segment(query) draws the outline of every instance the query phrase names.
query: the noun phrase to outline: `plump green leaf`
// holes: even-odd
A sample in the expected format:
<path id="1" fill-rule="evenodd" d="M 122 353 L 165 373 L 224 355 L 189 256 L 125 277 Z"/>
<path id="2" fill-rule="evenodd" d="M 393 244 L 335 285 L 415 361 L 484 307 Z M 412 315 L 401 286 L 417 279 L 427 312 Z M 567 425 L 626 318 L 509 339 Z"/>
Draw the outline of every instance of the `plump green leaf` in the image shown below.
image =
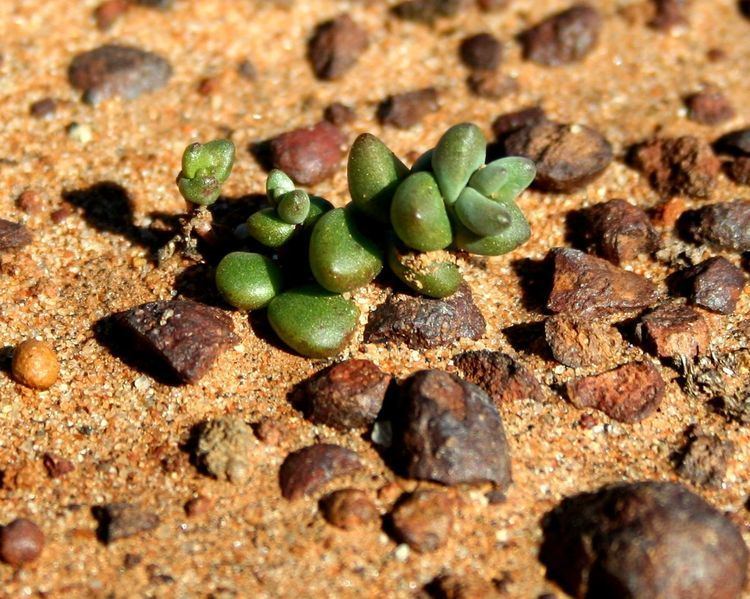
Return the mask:
<path id="1" fill-rule="evenodd" d="M 308 195 L 304 190 L 296 189 L 280 196 L 278 200 L 277 211 L 280 218 L 285 222 L 291 224 L 300 224 L 304 222 L 308 215 L 310 210 L 310 199 Z"/>
<path id="2" fill-rule="evenodd" d="M 454 203 L 474 172 L 484 163 L 486 152 L 486 140 L 480 128 L 471 123 L 463 123 L 449 128 L 443 135 L 434 149 L 432 160 L 432 169 L 446 203 L 450 205 Z"/>
<path id="3" fill-rule="evenodd" d="M 241 310 L 254 310 L 265 307 L 282 289 L 282 275 L 277 265 L 270 259 L 257 253 L 243 252 L 233 252 L 226 255 L 218 264 L 215 274 L 215 280 L 218 290 L 227 303 Z"/>
<path id="4" fill-rule="evenodd" d="M 509 226 L 511 218 L 505 206 L 486 197 L 476 190 L 470 187 L 466 187 L 459 196 L 453 207 L 454 212 L 459 221 L 472 232 L 481 236 L 491 236 L 500 234 L 503 230 Z"/>
<path id="5" fill-rule="evenodd" d="M 251 215 L 246 222 L 248 234 L 258 242 L 268 247 L 275 248 L 282 246 L 293 236 L 296 231 L 296 226 L 285 222 L 280 218 L 273 207 L 268 207 L 260 210 Z"/>
<path id="6" fill-rule="evenodd" d="M 506 157 L 494 161 L 476 171 L 469 181 L 469 186 L 492 200 L 513 200 L 531 184 L 536 174 L 536 168 L 534 162 L 524 157 Z"/>
<path id="7" fill-rule="evenodd" d="M 436 181 L 431 173 L 419 172 L 408 176 L 399 186 L 394 196 L 391 206 L 391 223 L 398 237 L 410 248 L 422 251 L 431 251 L 445 248 L 451 243 L 452 235 L 450 222 L 444 202 Z"/>
<path id="8" fill-rule="evenodd" d="M 405 285 L 416 292 L 429 297 L 442 298 L 453 294 L 461 284 L 463 279 L 457 265 L 448 253 L 444 251 L 430 252 L 425 253 L 410 251 L 398 242 L 390 243 L 387 255 L 389 268 Z"/>

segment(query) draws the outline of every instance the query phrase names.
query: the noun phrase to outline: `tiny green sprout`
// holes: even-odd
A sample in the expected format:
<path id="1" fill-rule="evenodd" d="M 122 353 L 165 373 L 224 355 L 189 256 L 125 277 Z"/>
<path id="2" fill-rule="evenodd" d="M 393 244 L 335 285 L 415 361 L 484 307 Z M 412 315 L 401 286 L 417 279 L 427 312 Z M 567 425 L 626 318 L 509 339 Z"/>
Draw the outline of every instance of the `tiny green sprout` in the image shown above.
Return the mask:
<path id="1" fill-rule="evenodd" d="M 278 215 L 284 222 L 295 225 L 303 223 L 307 217 L 310 211 L 310 199 L 307 193 L 302 190 L 296 189 L 279 195 L 277 207 L 276 207 Z"/>
<path id="2" fill-rule="evenodd" d="M 235 155 L 235 147 L 231 141 L 222 139 L 209 142 L 205 144 L 193 143 L 185 149 L 182 159 L 182 169 L 177 178 L 177 184 L 181 194 L 187 201 L 200 206 L 207 206 L 213 204 L 220 195 L 222 186 L 231 173 Z"/>
<path id="3" fill-rule="evenodd" d="M 293 191 L 295 187 L 294 183 L 290 177 L 286 173 L 279 169 L 273 169 L 268 174 L 266 182 L 266 191 L 268 198 L 274 205 L 278 203 L 280 197 L 286 193 Z"/>

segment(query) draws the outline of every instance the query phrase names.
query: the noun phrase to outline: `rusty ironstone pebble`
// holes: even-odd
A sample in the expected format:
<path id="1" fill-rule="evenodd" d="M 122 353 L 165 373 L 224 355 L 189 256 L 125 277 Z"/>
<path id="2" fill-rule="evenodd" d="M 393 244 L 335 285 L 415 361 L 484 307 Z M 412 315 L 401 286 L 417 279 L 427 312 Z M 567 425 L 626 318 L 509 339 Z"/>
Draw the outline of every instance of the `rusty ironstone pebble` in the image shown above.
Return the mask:
<path id="1" fill-rule="evenodd" d="M 270 141 L 271 159 L 274 167 L 282 170 L 296 182 L 305 185 L 313 185 L 331 176 L 339 167 L 343 156 L 346 139 L 342 132 L 335 126 L 326 121 L 322 121 L 312 126 L 296 129 L 279 135 Z"/>
<path id="2" fill-rule="evenodd" d="M 14 379 L 23 385 L 33 389 L 45 390 L 51 387 L 58 379 L 60 368 L 57 356 L 51 345 L 45 342 L 31 339 L 20 342 L 14 351 L 11 366 L 11 373 Z"/>
<path id="3" fill-rule="evenodd" d="M 44 119 L 53 116 L 57 108 L 57 102 L 52 98 L 46 97 L 32 103 L 29 108 L 29 112 L 32 117 L 40 119 Z"/>
<path id="4" fill-rule="evenodd" d="M 471 72 L 467 79 L 467 84 L 471 92 L 476 96 L 491 99 L 500 99 L 518 91 L 519 87 L 517 79 L 508 75 L 494 71 L 475 70 Z"/>
<path id="5" fill-rule="evenodd" d="M 343 14 L 333 19 L 319 24 L 309 42 L 308 55 L 314 71 L 318 78 L 326 80 L 333 80 L 339 78 L 355 64 L 360 56 L 367 48 L 369 44 L 367 31 L 362 28 L 347 14 Z"/>
<path id="6" fill-rule="evenodd" d="M 441 299 L 408 296 L 404 294 L 393 294 L 372 313 L 365 329 L 364 338 L 365 343 L 402 342 L 412 349 L 424 349 L 450 345 L 461 338 L 478 339 L 484 335 L 486 328 L 485 320 L 475 303 L 469 287 L 463 284 L 454 295 Z"/>
<path id="7" fill-rule="evenodd" d="M 522 127 L 504 137 L 503 144 L 506 154 L 512 156 L 523 156 L 535 161 L 537 170 L 536 186 L 543 190 L 559 192 L 570 192 L 584 186 L 599 176 L 613 160 L 613 150 L 610 142 L 597 131 L 584 125 L 559 123 L 548 120 L 542 120 L 530 126 Z"/>
<path id="8" fill-rule="evenodd" d="M 35 560 L 41 555 L 45 542 L 45 536 L 39 527 L 32 521 L 19 517 L 0 529 L 0 559 L 13 567 L 19 567 Z"/>
<path id="9" fill-rule="evenodd" d="M 233 483 L 240 484 L 247 482 L 250 477 L 250 461 L 251 453 L 257 448 L 258 443 L 253 434 L 252 429 L 239 418 L 233 417 L 226 417 L 202 423 L 200 427 L 194 453 L 195 460 L 197 465 L 211 475 L 220 480 L 227 480 Z"/>
<path id="10" fill-rule="evenodd" d="M 184 510 L 187 516 L 192 518 L 194 517 L 198 517 L 209 512 L 213 506 L 213 500 L 201 495 L 190 499 L 184 504 Z"/>
<path id="11" fill-rule="evenodd" d="M 434 23 L 437 19 L 455 16 L 460 10 L 465 3 L 465 0 L 406 0 L 395 5 L 392 10 L 393 14 L 399 18 L 404 20 L 420 22 L 430 25 Z"/>
<path id="12" fill-rule="evenodd" d="M 495 136 L 501 141 L 508 135 L 523 128 L 531 127 L 539 123 L 548 120 L 545 111 L 539 106 L 531 106 L 522 109 L 502 114 L 495 118 L 492 125 L 492 129 Z"/>
<path id="13" fill-rule="evenodd" d="M 714 154 L 709 144 L 693 136 L 688 135 L 675 138 L 654 138 L 633 146 L 629 154 L 629 160 L 633 166 L 647 176 L 652 187 L 662 196 L 683 195 L 693 198 L 708 198 L 713 191 L 720 168 L 720 162 Z"/>
<path id="14" fill-rule="evenodd" d="M 17 249 L 28 245 L 32 240 L 32 235 L 25 225 L 0 218 L 0 252 Z"/>
<path id="15" fill-rule="evenodd" d="M 567 395 L 572 404 L 579 408 L 594 408 L 603 412 L 613 419 L 621 422 L 630 423 L 639 421 L 651 414 L 660 404 L 665 392 L 665 384 L 659 372 L 651 362 L 631 362 L 604 373 L 574 379 L 566 384 Z"/>
<path id="16" fill-rule="evenodd" d="M 359 457 L 355 452 L 337 445 L 331 444 L 319 443 L 301 449 L 291 453 L 286 457 L 280 468 L 279 475 L 279 481 L 283 498 L 294 500 L 313 494 L 333 479 L 353 473 L 362 467 Z"/>
<path id="17" fill-rule="evenodd" d="M 560 363 L 572 368 L 595 366 L 611 363 L 623 347 L 623 339 L 617 329 L 605 321 L 584 317 L 580 317 L 574 314 L 559 314 L 548 318 L 545 322 L 545 338 L 554 358 Z"/>
<path id="18" fill-rule="evenodd" d="M 656 597 L 690 599 L 738 599 L 742 594 L 746 579 L 748 551 L 740 533 L 731 521 L 704 500 L 681 485 L 669 482 L 644 481 L 606 486 L 594 493 L 583 493 L 566 499 L 545 517 L 543 523 L 544 540 L 540 552 L 540 561 L 547 567 L 547 575 L 573 597 L 602 597 L 615 598 Z"/>
<path id="19" fill-rule="evenodd" d="M 742 270 L 723 257 L 712 257 L 682 272 L 681 275 L 686 282 L 689 290 L 689 299 L 693 304 L 721 314 L 733 314 L 746 281 Z"/>
<path id="20" fill-rule="evenodd" d="M 335 491 L 324 497 L 321 501 L 321 506 L 324 517 L 331 524 L 339 528 L 348 530 L 380 524 L 380 514 L 372 501 L 364 491 L 349 488 Z"/>
<path id="21" fill-rule="evenodd" d="M 399 541 L 407 543 L 411 548 L 420 553 L 428 553 L 436 550 L 446 543 L 453 531 L 454 521 L 453 513 L 456 501 L 451 493 L 439 490 L 421 490 L 408 495 L 399 501 L 390 513 L 390 521 L 394 534 Z"/>
<path id="22" fill-rule="evenodd" d="M 519 39 L 522 45 L 524 58 L 546 66 L 557 66 L 582 60 L 597 44 L 602 24 L 602 19 L 599 11 L 589 4 L 581 3 L 552 15 L 520 34 Z"/>
<path id="23" fill-rule="evenodd" d="M 448 485 L 467 483 L 491 482 L 503 491 L 511 483 L 511 468 L 509 450 L 501 418 L 492 401 L 482 389 L 454 375 L 438 370 L 425 370 L 413 375 L 405 385 L 405 418 L 403 425 L 401 443 L 407 459 L 407 473 L 412 478 L 433 481 Z"/>
<path id="24" fill-rule="evenodd" d="M 606 260 L 592 256 L 578 250 L 567 248 L 554 248 L 549 254 L 553 268 L 553 284 L 547 303 L 548 309 L 556 313 L 574 313 L 584 316 L 603 315 L 623 311 L 633 311 L 648 307 L 656 300 L 657 294 L 653 283 L 640 275 L 618 268 Z"/>
<path id="25" fill-rule="evenodd" d="M 111 28 L 119 18 L 123 16 L 128 10 L 131 4 L 130 0 L 105 0 L 96 7 L 94 11 L 94 16 L 98 30 L 105 31 Z"/>
<path id="26" fill-rule="evenodd" d="M 471 69 L 484 70 L 495 70 L 499 66 L 502 59 L 502 44 L 493 34 L 484 32 L 472 35 L 462 40 L 459 49 L 460 56 L 464 64 Z"/>
<path id="27" fill-rule="evenodd" d="M 47 473 L 50 478 L 58 478 L 75 470 L 75 465 L 71 461 L 56 454 L 48 452 L 43 455 L 43 464 Z"/>
<path id="28" fill-rule="evenodd" d="M 378 120 L 385 125 L 390 125 L 402 129 L 407 129 L 417 124 L 428 114 L 438 110 L 438 92 L 433 86 L 421 89 L 389 96 L 378 106 L 377 113 Z"/>
<path id="29" fill-rule="evenodd" d="M 464 575 L 460 576 L 453 574 L 444 574 L 434 579 L 429 585 L 430 597 L 437 599 L 499 599 L 506 595 L 502 593 L 490 582 L 482 578 L 475 574 Z"/>
<path id="30" fill-rule="evenodd" d="M 356 114 L 352 107 L 339 102 L 333 102 L 324 109 L 324 119 L 330 123 L 337 127 L 341 127 L 354 121 L 356 117 Z"/>
<path id="31" fill-rule="evenodd" d="M 498 351 L 486 350 L 474 350 L 465 352 L 454 357 L 454 363 L 465 379 L 483 389 L 493 400 L 498 406 L 503 403 L 529 399 L 536 401 L 543 401 L 544 395 L 541 386 L 533 373 L 521 363 L 507 354 Z"/>
<path id="32" fill-rule="evenodd" d="M 160 523 L 160 518 L 154 513 L 144 510 L 137 505 L 126 503 L 111 503 L 95 507 L 92 511 L 99 524 L 98 535 L 100 540 L 106 544 L 157 528 Z"/>
<path id="33" fill-rule="evenodd" d="M 716 434 L 704 434 L 692 426 L 686 433 L 687 441 L 679 456 L 676 471 L 682 477 L 697 485 L 709 487 L 720 488 L 726 473 L 727 463 L 734 453 L 735 447 L 731 441 L 723 440 Z"/>
<path id="34" fill-rule="evenodd" d="M 692 0 L 652 0 L 655 8 L 655 15 L 649 24 L 652 28 L 666 32 L 678 27 L 686 27 L 688 24 L 688 3 Z"/>
<path id="35" fill-rule="evenodd" d="M 722 249 L 740 252 L 750 251 L 750 200 L 738 200 L 728 202 L 718 202 L 693 211 L 684 212 L 681 219 L 685 221 L 694 240 L 700 243 L 706 243 Z"/>
<path id="36" fill-rule="evenodd" d="M 717 125 L 731 119 L 735 116 L 735 111 L 727 97 L 717 88 L 711 86 L 698 92 L 688 95 L 685 99 L 685 104 L 688 110 L 688 118 L 701 124 L 710 125 Z"/>
<path id="37" fill-rule="evenodd" d="M 331 366 L 318 373 L 310 380 L 303 385 L 301 390 L 308 417 L 315 423 L 324 424 L 343 430 L 368 426 L 374 422 L 381 408 L 392 377 L 381 370 L 371 361 L 362 359 L 350 359 Z"/>
<path id="38" fill-rule="evenodd" d="M 691 359 L 707 351 L 710 343 L 710 335 L 707 321 L 701 313 L 690 307 L 676 302 L 672 302 L 661 305 L 642 316 L 636 326 L 636 335 L 643 345 L 657 356 L 663 358 L 673 358 L 682 357 Z"/>
<path id="39" fill-rule="evenodd" d="M 656 250 L 658 246 L 658 235 L 644 210 L 622 199 L 615 199 L 597 204 L 589 208 L 585 212 L 589 227 L 587 236 L 592 248 L 600 256 L 618 265 L 622 262 L 632 260 L 642 254 L 648 254 Z"/>
<path id="40" fill-rule="evenodd" d="M 71 62 L 68 72 L 68 78 L 72 86 L 83 91 L 85 101 L 92 104 L 97 104 L 114 96 L 119 96 L 128 100 L 136 98 L 142 94 L 154 91 L 164 86 L 172 76 L 172 68 L 170 63 L 159 55 L 130 46 L 111 44 L 106 44 L 95 49 L 76 55 Z"/>
<path id="41" fill-rule="evenodd" d="M 207 373 L 220 354 L 236 342 L 231 319 L 223 311 L 189 300 L 168 300 L 147 303 L 116 314 L 115 321 L 130 337 L 134 344 L 157 357 L 173 370 L 177 377 L 183 382 L 194 383 Z"/>
<path id="42" fill-rule="evenodd" d="M 750 186 L 750 157 L 738 157 L 727 164 L 725 169 L 730 179 L 739 185 Z"/>

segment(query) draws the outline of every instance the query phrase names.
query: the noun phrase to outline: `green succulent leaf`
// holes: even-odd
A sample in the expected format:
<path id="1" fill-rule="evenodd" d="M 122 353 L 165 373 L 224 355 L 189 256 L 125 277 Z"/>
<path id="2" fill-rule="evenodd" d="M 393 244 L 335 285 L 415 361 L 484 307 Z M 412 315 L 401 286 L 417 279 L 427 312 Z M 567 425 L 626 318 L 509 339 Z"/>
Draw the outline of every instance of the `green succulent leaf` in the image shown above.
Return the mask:
<path id="1" fill-rule="evenodd" d="M 280 196 L 292 191 L 295 189 L 294 181 L 280 169 L 274 169 L 269 172 L 266 181 L 266 192 L 271 203 L 275 205 L 279 200 Z"/>
<path id="2" fill-rule="evenodd" d="M 432 251 L 446 248 L 451 242 L 452 236 L 451 225 L 444 202 L 436 181 L 431 173 L 419 172 L 409 176 L 398 186 L 391 205 L 391 223 L 400 240 L 410 248 L 422 251 Z"/>
<path id="3" fill-rule="evenodd" d="M 308 195 L 304 190 L 296 189 L 280 196 L 278 200 L 277 211 L 278 215 L 284 222 L 295 225 L 303 223 L 309 214 L 310 208 L 310 199 Z"/>
<path id="4" fill-rule="evenodd" d="M 257 253 L 243 252 L 233 252 L 226 255 L 218 264 L 215 274 L 215 280 L 218 290 L 227 303 L 240 310 L 254 310 L 265 307 L 282 289 L 282 275 L 277 265 L 270 259 Z"/>
<path id="5" fill-rule="evenodd" d="M 423 253 L 410 251 L 395 240 L 389 244 L 387 255 L 389 268 L 405 285 L 416 292 L 429 297 L 440 298 L 452 295 L 462 283 L 463 279 L 458 267 L 447 252 L 442 251 Z"/>
<path id="6" fill-rule="evenodd" d="M 215 140 L 205 144 L 193 143 L 185 149 L 182 159 L 182 169 L 177 178 L 177 182 L 180 192 L 187 201 L 200 205 L 209 205 L 216 201 L 221 191 L 221 186 L 227 179 L 231 173 L 235 155 L 235 146 L 230 140 Z"/>
<path id="7" fill-rule="evenodd" d="M 373 135 L 366 133 L 357 137 L 350 150 L 347 171 L 349 191 L 354 204 L 362 213 L 382 223 L 387 223 L 391 200 L 399 183 L 408 173 L 408 169 L 383 142 Z"/>
<path id="8" fill-rule="evenodd" d="M 531 184 L 536 174 L 536 168 L 534 162 L 524 157 L 506 157 L 494 161 L 476 171 L 469 181 L 469 186 L 492 200 L 513 200 Z"/>
<path id="9" fill-rule="evenodd" d="M 480 128 L 471 123 L 463 123 L 449 128 L 443 135 L 434 149 L 432 160 L 432 169 L 446 203 L 450 205 L 454 203 L 468 182 L 473 173 L 484 163 L 486 154 L 486 140 Z"/>
<path id="10" fill-rule="evenodd" d="M 454 212 L 459 221 L 475 234 L 483 236 L 493 236 L 499 234 L 510 225 L 511 218 L 505 206 L 486 197 L 476 190 L 470 187 L 466 187 L 459 196 L 453 207 Z"/>
<path id="11" fill-rule="evenodd" d="M 309 198 L 310 204 L 310 208 L 307 216 L 303 223 L 303 227 L 306 229 L 312 228 L 323 214 L 333 209 L 334 207 L 329 201 L 321 197 L 310 194 Z"/>
<path id="12" fill-rule="evenodd" d="M 290 240 L 296 231 L 296 226 L 285 222 L 280 218 L 273 207 L 267 207 L 256 212 L 249 217 L 246 223 L 248 234 L 258 242 L 268 247 L 275 248 L 280 247 Z"/>
<path id="13" fill-rule="evenodd" d="M 484 255 L 500 255 L 511 251 L 527 241 L 531 232 L 528 222 L 518 206 L 512 201 L 497 202 L 505 208 L 510 217 L 510 223 L 499 235 L 489 236 L 477 235 L 459 222 L 455 222 L 454 247 L 473 254 Z"/>

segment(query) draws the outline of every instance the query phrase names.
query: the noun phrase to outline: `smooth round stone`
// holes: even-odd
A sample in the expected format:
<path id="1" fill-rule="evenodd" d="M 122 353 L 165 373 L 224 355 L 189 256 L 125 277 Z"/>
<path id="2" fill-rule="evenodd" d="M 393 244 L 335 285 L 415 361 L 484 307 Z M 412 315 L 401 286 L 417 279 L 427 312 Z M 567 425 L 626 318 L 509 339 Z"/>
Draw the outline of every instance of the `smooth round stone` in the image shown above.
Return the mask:
<path id="1" fill-rule="evenodd" d="M 442 298 L 452 295 L 462 283 L 463 279 L 456 263 L 450 260 L 446 252 L 442 251 L 425 253 L 405 251 L 394 244 L 390 244 L 388 252 L 388 264 L 392 272 L 408 287 L 416 292 L 429 297 Z"/>
<path id="2" fill-rule="evenodd" d="M 479 255 L 501 255 L 509 252 L 526 242 L 530 237 L 531 233 L 529 224 L 522 212 L 515 203 L 511 202 L 500 202 L 505 208 L 510 216 L 510 223 L 506 229 L 496 236 L 479 236 L 469 230 L 459 222 L 455 222 L 454 243 L 455 248 Z"/>
<path id="3" fill-rule="evenodd" d="M 432 160 L 432 169 L 446 203 L 449 205 L 454 203 L 474 172 L 484 164 L 486 153 L 486 140 L 480 128 L 471 123 L 463 123 L 449 128 L 443 135 L 434 149 Z"/>
<path id="4" fill-rule="evenodd" d="M 284 222 L 295 225 L 303 223 L 309 214 L 310 206 L 310 200 L 308 194 L 302 190 L 296 189 L 280 196 L 277 208 L 278 215 Z"/>
<path id="5" fill-rule="evenodd" d="M 268 258 L 257 253 L 243 252 L 233 252 L 226 255 L 217 266 L 215 274 L 215 279 L 218 290 L 227 303 L 241 310 L 254 310 L 265 307 L 282 289 L 282 276 L 278 267 Z"/>
<path id="6" fill-rule="evenodd" d="M 379 248 L 359 230 L 351 212 L 342 208 L 336 208 L 321 216 L 312 232 L 309 247 L 309 260 L 312 273 L 318 283 L 327 290 L 340 293 L 364 286 L 374 279 L 382 268 L 382 255 Z"/>
<path id="7" fill-rule="evenodd" d="M 292 237 L 296 230 L 296 226 L 285 222 L 278 216 L 275 208 L 271 207 L 267 207 L 256 212 L 249 217 L 247 221 L 247 231 L 250 236 L 260 243 L 268 247 L 276 248 L 282 246 Z"/>
<path id="8" fill-rule="evenodd" d="M 391 205 L 391 223 L 398 237 L 410 248 L 422 251 L 431 251 L 445 248 L 451 243 L 452 237 L 451 226 L 443 199 L 434 176 L 427 172 L 418 172 L 409 176 L 399 185 Z"/>
<path id="9" fill-rule="evenodd" d="M 347 171 L 349 190 L 354 205 L 364 214 L 383 223 L 388 223 L 391 200 L 398 184 L 408 173 L 408 169 L 383 142 L 373 135 L 366 133 L 359 136 L 352 145 L 349 155 Z"/>
<path id="10" fill-rule="evenodd" d="M 503 205 L 488 198 L 472 188 L 466 187 L 459 196 L 453 207 L 455 214 L 462 224 L 474 233 L 483 236 L 492 236 L 500 234 L 510 223 L 510 215 Z"/>
<path id="11" fill-rule="evenodd" d="M 303 228 L 308 229 L 314 226 L 322 215 L 334 208 L 334 206 L 327 200 L 319 196 L 309 195 L 310 207 L 307 217 L 303 223 Z"/>
<path id="12" fill-rule="evenodd" d="M 501 201 L 508 201 L 513 200 L 532 183 L 536 174 L 536 168 L 534 162 L 525 157 L 506 157 L 494 161 L 476 171 L 470 179 L 468 185 L 490 199 Z"/>
<path id="13" fill-rule="evenodd" d="M 310 285 L 281 293 L 269 303 L 267 314 L 270 325 L 281 340 L 292 349 L 304 356 L 312 358 L 323 358 L 336 355 L 343 350 L 357 326 L 359 311 L 354 302 L 337 294 L 331 293 L 316 285 Z"/>

